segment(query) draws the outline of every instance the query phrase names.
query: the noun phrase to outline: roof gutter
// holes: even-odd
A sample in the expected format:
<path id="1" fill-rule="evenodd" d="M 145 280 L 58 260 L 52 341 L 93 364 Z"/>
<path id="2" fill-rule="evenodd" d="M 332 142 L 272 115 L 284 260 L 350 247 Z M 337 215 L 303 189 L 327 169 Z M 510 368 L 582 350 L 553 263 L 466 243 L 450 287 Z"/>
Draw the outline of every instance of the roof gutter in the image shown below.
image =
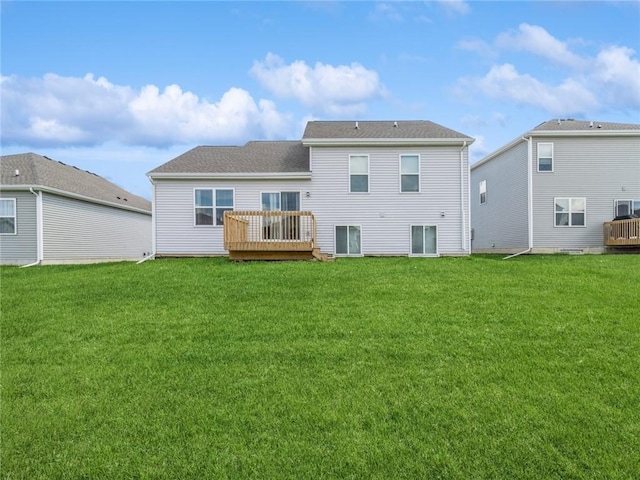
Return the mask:
<path id="1" fill-rule="evenodd" d="M 157 179 L 201 180 L 217 179 L 224 180 L 235 180 L 258 179 L 279 180 L 302 179 L 311 179 L 311 171 L 307 172 L 290 172 L 268 173 L 218 173 L 206 172 L 202 173 L 170 172 L 159 172 L 155 173 L 151 172 L 146 175 L 150 180 Z"/>
<path id="2" fill-rule="evenodd" d="M 33 266 L 40 265 L 43 259 L 43 225 L 42 202 L 42 192 L 40 191 L 36 193 L 32 186 L 29 190 L 32 194 L 36 196 L 36 226 L 37 230 L 36 237 L 36 241 L 37 253 L 36 262 L 29 264 L 21 266 L 21 268 L 27 268 Z"/>
<path id="3" fill-rule="evenodd" d="M 462 146 L 459 153 L 460 153 L 460 198 L 461 206 L 460 204 L 461 212 L 461 238 L 462 252 L 466 251 L 467 239 L 466 217 L 465 208 L 465 187 L 464 150 L 467 146 L 467 142 L 465 141 Z"/>
<path id="4" fill-rule="evenodd" d="M 527 155 L 528 163 L 527 169 L 528 183 L 528 226 L 528 248 L 525 250 L 508 256 L 503 258 L 505 260 L 524 254 L 530 253 L 533 248 L 533 207 L 532 203 L 533 197 L 533 184 L 532 177 L 533 173 L 532 158 L 532 136 L 526 137 L 523 136 L 522 139 L 528 142 L 528 151 Z"/>
<path id="5" fill-rule="evenodd" d="M 456 138 L 325 138 L 303 139 L 301 143 L 305 146 L 371 146 L 380 145 L 403 146 L 428 145 L 458 145 L 466 143 L 468 146 L 475 141 L 470 137 L 458 137 Z"/>

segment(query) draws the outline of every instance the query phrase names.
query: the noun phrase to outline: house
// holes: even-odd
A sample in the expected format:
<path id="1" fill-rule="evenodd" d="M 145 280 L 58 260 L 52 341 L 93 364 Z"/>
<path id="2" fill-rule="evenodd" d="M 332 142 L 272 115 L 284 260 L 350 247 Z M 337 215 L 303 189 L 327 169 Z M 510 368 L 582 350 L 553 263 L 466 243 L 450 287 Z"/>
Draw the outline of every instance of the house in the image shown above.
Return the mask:
<path id="1" fill-rule="evenodd" d="M 616 217 L 633 213 L 640 214 L 640 125 L 573 120 L 554 119 L 543 123 L 471 166 L 472 252 L 477 253 L 507 253 L 604 252 L 608 246 L 640 244 L 640 220 L 608 223 Z M 623 228 L 626 233 L 612 234 L 613 227 Z"/>
<path id="2" fill-rule="evenodd" d="M 147 173 L 153 185 L 154 219 L 154 251 L 157 256 L 200 256 L 229 255 L 233 258 L 305 258 L 318 252 L 338 256 L 389 255 L 402 256 L 466 255 L 470 253 L 468 150 L 472 138 L 429 121 L 310 121 L 300 141 L 251 141 L 243 146 L 199 146 Z"/>
<path id="3" fill-rule="evenodd" d="M 151 202 L 130 193 L 97 175 L 33 153 L 0 156 L 0 263 L 19 265 L 33 264 L 74 263 L 140 259 L 151 252 Z"/>

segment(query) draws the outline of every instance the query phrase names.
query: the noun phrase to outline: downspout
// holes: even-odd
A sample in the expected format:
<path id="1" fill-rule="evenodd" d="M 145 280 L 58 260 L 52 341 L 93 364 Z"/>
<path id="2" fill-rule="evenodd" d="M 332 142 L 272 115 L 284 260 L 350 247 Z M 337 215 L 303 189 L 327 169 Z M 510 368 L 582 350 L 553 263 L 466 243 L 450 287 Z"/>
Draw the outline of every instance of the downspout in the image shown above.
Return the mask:
<path id="1" fill-rule="evenodd" d="M 533 248 L 533 207 L 532 203 L 533 193 L 533 181 L 532 176 L 533 172 L 532 165 L 532 138 L 523 136 L 522 139 L 528 142 L 528 151 L 527 155 L 528 165 L 527 167 L 528 183 L 528 248 L 524 251 L 513 254 L 503 258 L 505 260 L 524 254 L 531 252 Z"/>
<path id="2" fill-rule="evenodd" d="M 460 188 L 461 214 L 461 236 L 462 252 L 466 251 L 467 235 L 466 222 L 466 218 L 464 200 L 465 197 L 464 192 L 465 191 L 464 186 L 465 185 L 464 178 L 464 150 L 467 144 L 466 140 L 465 140 L 460 151 L 460 173 L 461 177 Z"/>
<path id="3" fill-rule="evenodd" d="M 21 266 L 21 268 L 25 268 L 41 264 L 43 257 L 43 224 L 42 201 L 42 192 L 40 191 L 36 193 L 32 187 L 29 189 L 32 194 L 36 196 L 36 231 L 37 229 L 36 237 L 37 257 L 36 262 L 29 264 Z"/>
<path id="4" fill-rule="evenodd" d="M 156 214 L 155 210 L 156 206 L 155 191 L 155 184 L 151 178 L 150 179 L 152 186 L 152 252 L 137 262 L 138 265 L 150 259 L 154 259 L 156 252 Z"/>

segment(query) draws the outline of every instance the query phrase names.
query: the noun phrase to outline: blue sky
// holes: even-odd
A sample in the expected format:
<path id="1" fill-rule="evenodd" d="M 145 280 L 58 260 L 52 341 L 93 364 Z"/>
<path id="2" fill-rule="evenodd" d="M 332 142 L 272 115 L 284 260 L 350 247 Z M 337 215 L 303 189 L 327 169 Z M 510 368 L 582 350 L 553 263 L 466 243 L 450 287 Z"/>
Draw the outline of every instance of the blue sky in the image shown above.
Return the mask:
<path id="1" fill-rule="evenodd" d="M 299 139 L 307 120 L 430 120 L 476 138 L 472 151 L 472 163 L 545 120 L 558 117 L 640 124 L 640 1 L 556 1 L 266 2 L 80 2 L 44 2 L 1 0 L 1 154 L 34 152 L 92 171 L 147 199 L 152 189 L 145 173 L 197 145 L 240 145 L 251 139 Z"/>

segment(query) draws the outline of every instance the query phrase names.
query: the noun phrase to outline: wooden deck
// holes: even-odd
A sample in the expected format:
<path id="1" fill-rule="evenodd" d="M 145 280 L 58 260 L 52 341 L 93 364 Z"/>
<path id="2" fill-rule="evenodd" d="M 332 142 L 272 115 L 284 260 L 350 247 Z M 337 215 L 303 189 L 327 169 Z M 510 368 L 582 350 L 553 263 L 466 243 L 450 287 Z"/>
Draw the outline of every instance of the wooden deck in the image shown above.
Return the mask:
<path id="1" fill-rule="evenodd" d="M 604 223 L 604 244 L 607 246 L 640 246 L 640 219 L 629 219 L 627 220 L 619 220 Z"/>
<path id="2" fill-rule="evenodd" d="M 224 215 L 224 248 L 229 251 L 229 258 L 233 260 L 309 260 L 313 259 L 328 260 L 328 256 L 321 253 L 315 244 L 316 232 L 316 221 L 312 213 L 307 211 L 227 211 Z"/>

